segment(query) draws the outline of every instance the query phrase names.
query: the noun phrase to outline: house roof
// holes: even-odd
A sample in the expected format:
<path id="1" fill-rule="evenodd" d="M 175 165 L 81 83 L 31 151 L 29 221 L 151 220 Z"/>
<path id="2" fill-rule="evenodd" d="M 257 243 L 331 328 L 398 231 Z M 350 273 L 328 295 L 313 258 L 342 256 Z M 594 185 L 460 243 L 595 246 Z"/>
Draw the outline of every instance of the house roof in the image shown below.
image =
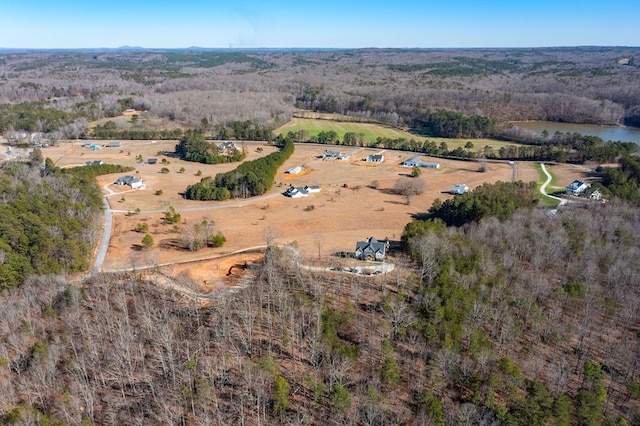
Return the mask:
<path id="1" fill-rule="evenodd" d="M 384 253 L 389 246 L 389 242 L 383 242 L 379 241 L 373 237 L 369 237 L 366 241 L 358 241 L 356 244 L 356 251 L 360 251 L 365 252 L 369 251 L 374 252 L 380 252 Z"/>
<path id="2" fill-rule="evenodd" d="M 567 185 L 567 189 L 572 190 L 576 190 L 585 185 L 585 183 L 579 180 L 574 180 L 568 187 Z"/>

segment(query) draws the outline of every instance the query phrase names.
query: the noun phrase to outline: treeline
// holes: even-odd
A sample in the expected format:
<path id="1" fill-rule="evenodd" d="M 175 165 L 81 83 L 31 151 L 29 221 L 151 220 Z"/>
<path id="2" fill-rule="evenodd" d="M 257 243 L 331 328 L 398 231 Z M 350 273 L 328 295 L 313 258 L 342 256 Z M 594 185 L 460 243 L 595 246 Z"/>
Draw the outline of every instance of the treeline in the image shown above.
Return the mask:
<path id="1" fill-rule="evenodd" d="M 436 199 L 428 212 L 430 219 L 437 219 L 449 226 L 460 226 L 473 222 L 477 222 L 486 217 L 495 217 L 500 220 L 504 220 L 511 216 L 518 209 L 535 207 L 538 201 L 535 196 L 536 182 L 525 183 L 519 180 L 518 182 L 498 182 L 494 184 L 485 183 L 473 190 L 443 201 Z M 413 221 L 408 224 L 403 235 L 404 241 L 416 235 L 424 224 L 420 221 Z"/>
<path id="2" fill-rule="evenodd" d="M 468 115 L 458 112 L 443 110 L 438 110 L 429 114 L 426 121 L 426 125 L 432 136 L 450 138 L 481 138 L 493 135 L 495 125 L 494 121 L 486 117 L 478 115 Z M 421 121 L 415 121 L 416 124 Z"/>
<path id="3" fill-rule="evenodd" d="M 244 198 L 263 194 L 272 187 L 278 169 L 292 154 L 294 150 L 294 143 L 291 139 L 282 138 L 278 141 L 281 150 L 260 158 L 242 163 L 234 170 L 224 173 L 218 173 L 215 178 L 205 177 L 198 183 L 188 186 L 185 192 L 186 199 L 201 200 L 224 200 L 232 197 L 236 198 L 240 197 Z"/>
<path id="4" fill-rule="evenodd" d="M 208 142 L 205 138 L 205 131 L 202 129 L 186 130 L 184 137 L 176 146 L 175 151 L 179 156 L 183 160 L 208 164 L 216 164 L 241 161 L 246 158 L 246 154 L 237 148 L 229 149 L 223 151 L 219 146 L 212 142 Z"/>
<path id="5" fill-rule="evenodd" d="M 78 272 L 88 268 L 97 234 L 96 222 L 103 207 L 101 193 L 94 179 L 98 167 L 111 170 L 107 165 L 83 167 L 62 172 L 53 166 L 51 160 L 46 160 L 50 168 L 43 174 L 39 164 L 11 162 L 3 164 L 0 168 L 0 241 L 0 288 L 9 288 L 22 284 L 27 277 L 34 274 L 60 274 Z"/>
<path id="6" fill-rule="evenodd" d="M 4 132 L 10 129 L 16 130 L 22 130 L 30 132 L 42 132 L 46 133 L 55 131 L 72 123 L 79 115 L 51 107 L 45 102 L 24 102 L 16 104 L 8 104 L 4 103 L 0 104 L 0 132 Z"/>
<path id="7" fill-rule="evenodd" d="M 621 252 L 638 249 L 634 221 L 638 219 L 637 210 L 618 205 L 606 209 L 566 211 L 553 221 L 537 209 L 518 210 L 506 220 L 495 220 L 492 213 L 464 228 L 448 228 L 439 220 L 418 221 L 408 225 L 403 235 L 419 268 L 415 326 L 428 344 L 442 349 L 437 354 L 440 363 L 453 362 L 441 370 L 452 381 L 461 402 L 491 412 L 490 416 L 477 417 L 473 424 L 490 423 L 491 417 L 503 424 L 542 425 L 546 424 L 611 425 L 636 424 L 640 416 L 637 403 L 640 392 L 636 366 L 630 364 L 635 349 L 625 343 L 629 339 L 636 341 L 635 326 L 623 320 L 628 308 L 638 302 L 637 279 L 620 281 L 621 276 L 631 273 L 623 266 L 632 256 Z M 625 352 L 601 358 L 599 350 L 612 343 Z M 588 267 L 589 259 L 610 258 L 613 263 L 601 269 Z M 619 333 L 614 342 L 601 343 L 598 336 L 600 331 Z M 497 211 L 491 199 L 476 199 L 475 203 L 483 210 Z M 492 354 L 491 367 L 486 369 L 475 363 L 488 353 Z M 591 320 L 597 315 L 610 315 L 607 324 L 597 325 Z M 469 203 L 458 203 L 463 212 L 454 217 L 463 217 L 469 210 Z M 577 345 L 570 342 L 571 335 L 581 335 L 584 340 Z M 572 367 L 558 371 L 558 362 L 570 362 Z M 594 226 L 605 226 L 594 235 Z M 530 346 L 537 348 L 534 356 L 529 350 Z M 630 382 L 623 374 L 631 374 Z"/>
<path id="8" fill-rule="evenodd" d="M 635 205 L 640 207 L 640 157 L 636 156 L 628 156 L 619 159 L 619 168 L 608 170 L 604 173 L 602 180 L 603 185 L 611 194 L 623 199 L 631 202 Z"/>
<path id="9" fill-rule="evenodd" d="M 117 129 L 115 121 L 108 121 L 105 123 L 96 125 L 90 133 L 90 138 L 95 139 L 113 139 L 136 140 L 172 140 L 179 139 L 183 136 L 183 132 L 180 128 L 170 129 L 129 129 L 121 130 Z"/>
<path id="10" fill-rule="evenodd" d="M 232 121 L 225 124 L 219 124 L 214 126 L 213 137 L 214 139 L 223 140 L 229 139 L 253 141 L 265 141 L 269 142 L 274 140 L 274 135 L 272 129 L 268 127 L 262 126 L 252 121 L 248 120 L 241 121 Z"/>

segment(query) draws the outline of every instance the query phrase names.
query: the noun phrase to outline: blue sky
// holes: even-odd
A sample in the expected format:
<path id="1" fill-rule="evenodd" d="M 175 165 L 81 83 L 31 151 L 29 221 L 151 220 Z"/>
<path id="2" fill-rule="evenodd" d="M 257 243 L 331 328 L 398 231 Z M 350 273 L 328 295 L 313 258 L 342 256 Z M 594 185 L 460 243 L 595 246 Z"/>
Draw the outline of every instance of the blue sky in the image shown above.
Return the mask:
<path id="1" fill-rule="evenodd" d="M 17 48 L 77 48 L 130 46 L 175 48 L 192 46 L 249 48 L 256 47 L 326 47 L 345 48 L 376 47 L 532 47 L 589 45 L 610 46 L 640 46 L 640 0 L 582 1 L 545 0 L 529 1 L 512 0 L 458 1 L 404 0 L 378 1 L 342 0 L 306 1 L 274 0 L 270 1 L 176 0 L 110 0 L 3 0 L 0 9 L 0 47 Z"/>

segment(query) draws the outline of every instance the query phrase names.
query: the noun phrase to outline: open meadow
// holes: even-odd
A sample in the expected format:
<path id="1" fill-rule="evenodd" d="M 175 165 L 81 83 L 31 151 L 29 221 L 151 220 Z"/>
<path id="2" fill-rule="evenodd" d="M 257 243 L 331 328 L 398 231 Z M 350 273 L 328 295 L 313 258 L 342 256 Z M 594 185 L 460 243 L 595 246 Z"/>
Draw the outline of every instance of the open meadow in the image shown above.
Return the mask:
<path id="1" fill-rule="evenodd" d="M 407 140 L 423 140 L 425 135 L 420 135 L 396 128 L 379 124 L 339 121 L 332 119 L 300 118 L 294 117 L 290 121 L 276 129 L 274 133 L 286 135 L 289 131 L 295 133 L 302 130 L 306 131 L 310 137 L 315 137 L 321 132 L 335 131 L 339 139 L 343 141 L 345 133 L 364 134 L 364 139 L 367 144 L 374 142 L 378 137 L 382 138 L 397 139 L 403 138 Z M 467 143 L 471 142 L 474 146 L 473 150 L 481 150 L 488 146 L 495 150 L 511 145 L 517 145 L 516 143 L 483 138 L 479 139 L 466 139 L 462 138 L 458 139 L 427 136 L 426 139 L 439 145 L 443 142 L 447 144 L 448 149 L 452 150 L 460 147 L 464 148 Z"/>

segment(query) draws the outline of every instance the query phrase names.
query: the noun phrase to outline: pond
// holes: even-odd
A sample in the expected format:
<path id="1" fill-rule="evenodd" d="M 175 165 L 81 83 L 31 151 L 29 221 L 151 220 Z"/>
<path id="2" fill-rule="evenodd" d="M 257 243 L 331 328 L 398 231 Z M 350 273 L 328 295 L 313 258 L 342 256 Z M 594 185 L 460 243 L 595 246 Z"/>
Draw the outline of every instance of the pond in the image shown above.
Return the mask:
<path id="1" fill-rule="evenodd" d="M 564 133 L 578 133 L 591 136 L 597 136 L 606 141 L 612 141 L 633 142 L 640 145 L 640 128 L 635 127 L 615 126 L 606 126 L 586 124 L 561 123 L 555 122 L 532 121 L 527 122 L 513 122 L 514 125 L 520 128 L 530 130 L 540 134 L 545 130 L 549 133 L 549 137 L 557 131 Z"/>

